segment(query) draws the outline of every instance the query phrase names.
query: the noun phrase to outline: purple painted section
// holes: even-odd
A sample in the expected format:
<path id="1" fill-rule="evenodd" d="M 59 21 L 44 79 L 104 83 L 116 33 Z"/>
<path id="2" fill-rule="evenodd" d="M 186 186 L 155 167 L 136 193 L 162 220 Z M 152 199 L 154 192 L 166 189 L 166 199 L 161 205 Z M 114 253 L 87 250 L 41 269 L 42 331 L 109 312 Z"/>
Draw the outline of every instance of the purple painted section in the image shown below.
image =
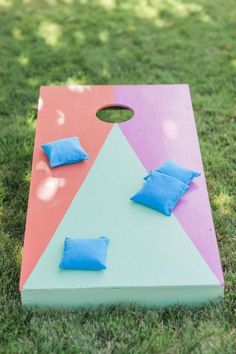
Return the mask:
<path id="1" fill-rule="evenodd" d="M 218 279 L 223 287 L 224 281 L 211 212 L 201 156 L 195 124 L 190 95 L 188 85 L 147 85 L 127 86 L 117 85 L 115 91 L 115 104 L 118 104 L 130 106 L 134 111 L 134 115 L 132 119 L 119 125 L 122 131 L 144 166 L 148 171 L 155 168 L 169 158 L 186 167 L 201 172 L 201 176 L 195 179 L 190 189 L 185 195 L 175 209 L 175 214 L 191 239 L 203 257 Z"/>

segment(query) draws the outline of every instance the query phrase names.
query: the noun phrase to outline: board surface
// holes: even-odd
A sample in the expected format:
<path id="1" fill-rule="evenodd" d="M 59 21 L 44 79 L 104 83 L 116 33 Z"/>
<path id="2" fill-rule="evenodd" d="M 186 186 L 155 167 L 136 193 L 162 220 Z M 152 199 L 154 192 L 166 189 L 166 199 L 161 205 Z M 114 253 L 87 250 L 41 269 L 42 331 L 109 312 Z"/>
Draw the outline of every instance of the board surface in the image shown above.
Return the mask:
<path id="1" fill-rule="evenodd" d="M 135 303 L 152 306 L 166 306 L 178 303 L 193 305 L 201 305 L 222 296 L 224 283 L 212 218 L 188 86 L 184 85 L 118 85 L 114 86 L 87 86 L 41 87 L 40 95 L 26 228 L 20 284 L 22 303 L 28 305 L 55 306 L 86 306 L 102 304 L 127 303 Z M 167 217 L 153 210 L 131 202 L 129 198 L 141 186 L 143 176 L 150 170 L 155 168 L 169 158 L 185 166 L 201 172 L 201 176 L 195 180 L 190 189 L 181 200 L 171 217 Z M 64 237 L 97 237 L 101 235 L 108 236 L 111 240 L 108 252 L 108 269 L 101 272 L 71 271 L 59 270 L 58 265 L 62 255 Z M 46 158 L 41 148 L 42 143 L 70 136 L 79 136 L 82 144 L 90 156 L 90 160 L 80 163 L 50 169 Z M 117 124 L 101 122 L 96 116 L 97 110 L 110 105 L 128 106 L 134 111 L 134 115 L 129 121 Z"/>

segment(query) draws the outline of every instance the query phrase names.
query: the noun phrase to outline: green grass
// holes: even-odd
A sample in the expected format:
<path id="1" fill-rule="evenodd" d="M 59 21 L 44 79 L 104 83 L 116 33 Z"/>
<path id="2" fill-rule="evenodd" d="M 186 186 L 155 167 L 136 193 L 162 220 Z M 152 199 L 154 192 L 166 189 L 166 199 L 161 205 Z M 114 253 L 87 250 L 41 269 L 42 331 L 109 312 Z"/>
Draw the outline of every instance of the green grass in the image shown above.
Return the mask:
<path id="1" fill-rule="evenodd" d="M 236 11 L 235 0 L 158 0 L 123 0 L 76 0 L 0 0 L 0 219 L 0 353 L 215 353 L 236 353 L 236 347 L 236 262 L 235 239 L 236 207 L 234 197 L 236 174 L 235 84 L 236 69 L 235 24 Z M 18 288 L 20 264 L 30 178 L 37 100 L 40 85 L 119 83 L 186 83 L 190 84 L 198 131 L 226 284 L 224 300 L 205 309 L 176 308 L 158 311 L 126 307 L 102 308 L 90 311 L 72 311 L 68 312 L 28 310 L 21 308 Z"/>

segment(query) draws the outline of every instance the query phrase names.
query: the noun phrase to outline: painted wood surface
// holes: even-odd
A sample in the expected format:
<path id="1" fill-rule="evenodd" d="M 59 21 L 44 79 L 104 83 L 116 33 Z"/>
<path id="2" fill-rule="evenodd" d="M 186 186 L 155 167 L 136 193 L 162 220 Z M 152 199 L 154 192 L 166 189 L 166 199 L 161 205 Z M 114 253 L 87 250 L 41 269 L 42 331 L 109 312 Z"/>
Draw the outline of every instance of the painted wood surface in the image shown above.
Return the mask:
<path id="1" fill-rule="evenodd" d="M 39 301 L 41 290 L 48 290 L 48 302 L 55 297 L 50 295 L 55 290 L 63 289 L 68 293 L 69 288 L 74 295 L 79 289 L 99 288 L 104 289 L 122 288 L 123 300 L 127 303 L 127 288 L 136 287 L 137 297 L 143 287 L 147 288 L 146 302 L 148 303 L 148 287 L 156 287 L 156 305 L 163 303 L 158 292 L 161 287 L 173 287 L 178 295 L 174 296 L 167 305 L 177 302 L 181 293 L 179 288 L 198 287 L 197 296 L 192 295 L 184 303 L 200 303 L 205 295 L 205 302 L 223 294 L 223 278 L 218 249 L 214 230 L 189 92 L 187 85 L 140 85 L 138 86 L 86 86 L 64 87 L 43 87 L 40 92 L 40 102 L 36 134 L 22 268 L 20 286 L 23 303 L 33 304 Z M 129 202 L 129 195 L 134 193 L 146 172 L 163 162 L 167 157 L 202 173 L 178 206 L 171 218 L 162 215 L 147 208 Z M 99 274 L 95 272 L 61 272 L 57 267 L 61 254 L 64 236 L 90 237 L 103 234 L 111 238 L 108 266 L 108 270 Z M 91 160 L 68 166 L 50 169 L 40 146 L 43 142 L 78 135 Z M 104 123 L 96 118 L 96 112 L 102 107 L 116 104 L 131 106 L 134 111 L 134 116 L 130 121 L 119 124 Z M 42 306 L 46 298 L 42 296 Z M 112 303 L 112 298 L 104 302 Z M 83 304 L 82 297 L 78 303 Z"/>
<path id="2" fill-rule="evenodd" d="M 32 174 L 29 197 L 24 246 L 24 253 L 21 271 L 20 288 L 22 288 L 26 280 L 32 271 L 46 247 L 62 218 L 75 194 L 83 182 L 110 130 L 112 126 L 111 124 L 102 122 L 96 118 L 96 108 L 105 105 L 107 101 L 113 101 L 112 89 L 109 87 L 104 87 L 101 91 L 98 86 L 91 90 L 86 88 L 62 87 L 42 87 L 40 91 L 40 96 L 32 169 Z M 41 148 L 42 143 L 77 135 L 80 137 L 81 145 L 85 147 L 91 159 L 82 163 L 50 169 L 45 155 Z"/>
<path id="3" fill-rule="evenodd" d="M 208 195 L 204 172 L 196 129 L 194 119 L 189 89 L 187 85 L 150 85 L 146 86 L 117 86 L 115 99 L 116 103 L 121 104 L 125 103 L 133 109 L 135 113 L 134 118 L 125 123 L 121 123 L 120 127 L 147 171 L 154 169 L 168 158 L 186 167 L 200 172 L 201 176 L 195 180 L 191 185 L 191 189 L 186 193 L 175 209 L 175 214 L 178 219 L 195 245 L 219 280 L 222 286 L 224 282 L 214 227 Z"/>

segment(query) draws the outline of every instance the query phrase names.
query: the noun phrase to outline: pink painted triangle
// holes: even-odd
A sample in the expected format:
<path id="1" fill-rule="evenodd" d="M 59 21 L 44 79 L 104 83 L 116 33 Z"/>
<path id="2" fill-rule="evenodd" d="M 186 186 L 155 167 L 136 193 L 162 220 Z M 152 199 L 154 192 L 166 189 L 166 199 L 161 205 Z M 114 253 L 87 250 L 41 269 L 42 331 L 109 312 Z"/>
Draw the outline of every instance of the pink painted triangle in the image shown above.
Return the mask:
<path id="1" fill-rule="evenodd" d="M 143 85 L 141 86 L 116 86 L 115 98 L 116 104 L 127 105 L 133 109 L 135 114 L 131 120 L 118 124 L 121 130 L 147 171 L 155 168 L 169 158 L 182 165 L 200 172 L 202 175 L 193 182 L 190 189 L 185 195 L 175 209 L 175 214 L 183 227 L 203 257 L 222 285 L 224 282 L 219 254 L 211 212 L 201 156 L 194 119 L 189 89 L 187 85 Z"/>

